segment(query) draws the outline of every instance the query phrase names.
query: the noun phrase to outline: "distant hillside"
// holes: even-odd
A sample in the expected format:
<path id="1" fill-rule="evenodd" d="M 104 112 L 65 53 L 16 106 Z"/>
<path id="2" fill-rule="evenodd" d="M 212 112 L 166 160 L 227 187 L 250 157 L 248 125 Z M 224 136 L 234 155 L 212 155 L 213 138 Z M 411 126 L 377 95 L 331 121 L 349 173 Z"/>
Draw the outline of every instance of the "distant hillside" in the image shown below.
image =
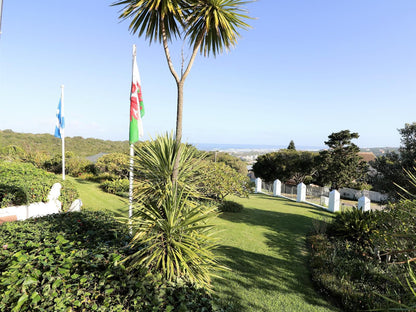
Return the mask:
<path id="1" fill-rule="evenodd" d="M 0 148 L 10 145 L 18 146 L 22 148 L 26 151 L 39 151 L 48 153 L 52 156 L 61 153 L 61 140 L 50 134 L 41 134 L 19 133 L 14 132 L 11 130 L 0 130 Z M 76 137 L 65 137 L 65 150 L 79 156 L 90 156 L 102 153 L 119 152 L 128 153 L 129 149 L 129 145 L 128 141 L 114 141 L 89 138 L 86 139 L 78 136 Z"/>
<path id="2" fill-rule="evenodd" d="M 376 147 L 374 148 L 360 148 L 361 152 L 371 152 L 377 157 L 381 156 L 388 152 L 397 152 L 398 150 L 398 148 L 396 147 Z"/>

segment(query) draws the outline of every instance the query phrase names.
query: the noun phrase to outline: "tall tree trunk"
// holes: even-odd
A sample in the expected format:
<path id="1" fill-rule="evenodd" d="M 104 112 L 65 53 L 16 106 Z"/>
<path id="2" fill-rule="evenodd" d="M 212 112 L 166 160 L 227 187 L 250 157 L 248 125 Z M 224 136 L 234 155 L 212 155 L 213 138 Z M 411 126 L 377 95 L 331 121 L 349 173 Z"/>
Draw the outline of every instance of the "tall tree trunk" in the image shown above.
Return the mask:
<path id="1" fill-rule="evenodd" d="M 172 175 L 172 183 L 176 183 L 178 177 L 179 171 L 179 161 L 181 154 L 181 148 L 182 130 L 183 108 L 183 97 L 184 79 L 180 79 L 182 80 L 178 83 L 177 84 L 177 106 L 176 129 L 176 135 L 175 135 L 177 147 L 178 152 L 175 160 Z"/>

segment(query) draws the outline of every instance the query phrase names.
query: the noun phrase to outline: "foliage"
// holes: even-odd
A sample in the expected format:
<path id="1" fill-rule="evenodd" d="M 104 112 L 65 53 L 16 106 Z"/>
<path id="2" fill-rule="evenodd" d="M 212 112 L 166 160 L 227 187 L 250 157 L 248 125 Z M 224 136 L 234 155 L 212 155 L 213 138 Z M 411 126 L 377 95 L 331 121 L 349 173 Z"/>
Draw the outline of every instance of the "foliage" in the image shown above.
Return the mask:
<path id="1" fill-rule="evenodd" d="M 257 177 L 259 177 L 268 182 L 271 182 L 278 179 L 284 182 L 293 178 L 296 184 L 303 182 L 309 177 L 315 175 L 316 171 L 317 163 L 316 161 L 317 155 L 312 152 L 291 150 L 280 150 L 282 151 L 264 154 L 259 156 L 256 162 L 253 166 L 253 171 Z"/>
<path id="2" fill-rule="evenodd" d="M 416 123 L 408 124 L 406 123 L 404 128 L 398 130 L 401 136 L 401 145 L 399 149 L 399 153 L 392 152 L 381 156 L 371 163 L 371 166 L 376 170 L 376 174 L 372 177 L 371 182 L 374 186 L 375 189 L 389 193 L 390 197 L 397 200 L 402 196 L 405 195 L 397 185 L 411 192 L 416 193 L 416 187 L 409 182 L 406 172 L 412 170 L 416 165 L 415 161 L 416 157 Z"/>
<path id="3" fill-rule="evenodd" d="M 208 198 L 214 199 L 222 202 L 227 195 L 234 195 L 247 197 L 249 192 L 249 180 L 247 176 L 240 173 L 223 163 L 215 163 L 204 161 L 196 172 L 196 176 L 198 191 L 203 195 Z"/>
<path id="4" fill-rule="evenodd" d="M 209 160 L 213 162 L 224 163 L 233 169 L 237 171 L 242 174 L 247 175 L 248 171 L 247 168 L 247 164 L 243 161 L 236 157 L 224 152 L 208 152 L 206 158 L 205 156 L 205 160 Z"/>
<path id="5" fill-rule="evenodd" d="M 117 153 L 111 153 L 102 156 L 98 159 L 95 165 L 99 173 L 105 173 L 116 176 L 121 179 L 125 179 L 128 178 L 129 172 L 129 157 L 127 154 Z"/>
<path id="6" fill-rule="evenodd" d="M 375 190 L 389 194 L 389 196 L 393 198 L 397 197 L 399 189 L 392 182 L 405 186 L 407 184 L 406 179 L 403 173 L 403 169 L 399 154 L 394 152 L 389 152 L 384 155 L 378 157 L 373 161 L 369 164 L 376 170 L 376 174 L 370 177 L 370 182 Z"/>
<path id="7" fill-rule="evenodd" d="M 0 146 L 6 146 L 13 145 L 22 149 L 27 153 L 34 154 L 38 152 L 44 154 L 53 156 L 56 155 L 61 154 L 61 143 L 59 139 L 50 134 L 42 134 L 20 133 L 14 132 L 11 130 L 0 130 Z M 89 138 L 86 139 L 78 136 L 76 137 L 66 137 L 65 142 L 66 150 L 72 152 L 77 156 L 85 157 L 102 153 L 122 152 L 128 150 L 128 141 L 114 141 Z"/>
<path id="8" fill-rule="evenodd" d="M 24 205 L 36 202 L 47 202 L 47 197 L 53 184 L 58 182 L 62 184 L 61 194 L 59 199 L 62 203 L 62 208 L 64 211 L 69 208 L 70 204 L 78 197 L 78 192 L 69 181 L 61 181 L 56 176 L 45 171 L 37 168 L 30 164 L 16 162 L 0 161 L 0 207 L 5 207 L 13 205 Z"/>
<path id="9" fill-rule="evenodd" d="M 121 194 L 125 193 L 129 191 L 129 180 L 127 179 L 116 179 L 114 180 L 107 180 L 101 183 L 100 186 L 103 191 L 113 194 Z"/>
<path id="10" fill-rule="evenodd" d="M 400 157 L 402 162 L 402 166 L 406 169 L 410 169 L 416 166 L 416 121 L 411 124 L 406 123 L 404 128 L 398 130 L 401 136 L 401 145 L 399 149 Z"/>
<path id="11" fill-rule="evenodd" d="M 367 165 L 358 154 L 360 150 L 358 146 L 351 142 L 353 138 L 356 139 L 359 137 L 358 133 L 353 133 L 348 130 L 344 130 L 328 136 L 329 140 L 324 143 L 330 148 L 319 153 L 320 159 L 319 178 L 318 180 L 321 185 L 330 184 L 332 189 L 338 189 L 342 187 L 347 186 L 353 181 L 359 181 L 363 180 L 367 172 L 368 167 Z"/>
<path id="12" fill-rule="evenodd" d="M 136 186 L 134 196 L 139 200 L 145 199 L 158 206 L 160 206 L 169 192 L 172 182 L 173 169 L 177 157 L 179 157 L 179 173 L 176 183 L 177 190 L 184 190 L 192 197 L 201 197 L 196 188 L 196 179 L 194 173 L 201 164 L 201 157 L 196 157 L 196 149 L 191 146 L 184 144 L 178 145 L 176 140 L 172 134 L 166 134 L 162 136 L 158 136 L 155 140 L 144 142 L 140 147 L 135 149 L 134 173 Z M 181 152 L 179 156 L 179 149 Z"/>
<path id="13" fill-rule="evenodd" d="M 296 150 L 296 148 L 293 140 L 291 140 L 287 148 L 287 150 Z"/>
<path id="14" fill-rule="evenodd" d="M 75 177 L 79 176 L 83 173 L 94 171 L 91 162 L 84 157 L 76 156 L 73 152 L 67 151 L 65 154 L 65 173 Z M 52 173 L 58 174 L 62 173 L 62 154 L 58 154 L 50 158 L 46 158 L 44 162 L 40 167 Z"/>
<path id="15" fill-rule="evenodd" d="M 230 201 L 226 200 L 228 201 L 224 201 L 218 206 L 218 210 L 222 212 L 240 212 L 242 211 L 244 207 L 240 204 L 234 201 Z"/>
<path id="16" fill-rule="evenodd" d="M 218 267 L 212 250 L 215 246 L 211 236 L 212 226 L 208 224 L 209 219 L 215 216 L 213 209 L 192 205 L 183 191 L 179 192 L 175 189 L 166 189 L 167 193 L 160 206 L 144 202 L 136 207 L 134 217 L 129 223 L 134 231 L 134 236 L 130 243 L 131 248 L 135 249 L 135 252 L 128 256 L 125 261 L 131 271 L 139 267 L 146 267 L 155 273 L 159 272 L 169 281 L 174 281 L 178 279 L 183 279 L 204 287 L 209 287 L 211 278 L 212 270 Z"/>
<path id="17" fill-rule="evenodd" d="M 17 160 L 25 157 L 25 152 L 21 147 L 14 145 L 9 145 L 0 149 L 0 158 L 10 160 Z"/>
<path id="18" fill-rule="evenodd" d="M 0 278 L 0 311 L 164 311 L 172 311 L 174 307 L 180 311 L 212 311 L 211 300 L 204 290 L 195 288 L 192 284 L 181 281 L 167 282 L 159 275 L 154 275 L 141 268 L 132 272 L 125 269 L 120 263 L 126 256 L 128 252 L 125 246 L 129 239 L 128 228 L 109 215 L 101 212 L 81 212 L 79 213 L 57 214 L 41 218 L 3 224 L 0 228 L 0 268 L 2 274 Z"/>
<path id="19" fill-rule="evenodd" d="M 311 267 L 313 279 L 317 286 L 323 293 L 332 298 L 346 311 L 378 309 L 384 310 L 388 307 L 394 307 L 396 302 L 406 305 L 414 302 L 413 293 L 403 286 L 406 282 L 407 269 L 406 264 L 409 259 L 416 260 L 416 250 L 414 246 L 416 226 L 416 201 L 400 201 L 384 211 L 363 212 L 356 209 L 338 214 L 327 227 L 327 233 L 314 234 L 309 237 L 312 253 Z"/>

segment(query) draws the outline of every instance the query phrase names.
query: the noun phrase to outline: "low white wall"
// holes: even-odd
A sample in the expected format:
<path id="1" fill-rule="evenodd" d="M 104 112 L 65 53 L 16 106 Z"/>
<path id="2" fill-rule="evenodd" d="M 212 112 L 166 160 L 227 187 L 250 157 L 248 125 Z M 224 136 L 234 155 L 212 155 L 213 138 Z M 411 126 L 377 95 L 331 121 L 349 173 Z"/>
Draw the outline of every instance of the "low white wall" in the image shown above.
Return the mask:
<path id="1" fill-rule="evenodd" d="M 52 187 L 50 192 L 48 196 L 48 202 L 44 203 L 42 202 L 34 203 L 27 205 L 8 207 L 0 209 L 0 217 L 16 216 L 18 220 L 25 220 L 29 218 L 35 217 L 39 217 L 57 213 L 61 212 L 62 208 L 62 205 L 58 198 L 60 196 L 61 184 L 56 182 Z M 77 199 L 71 206 L 70 211 L 79 211 L 82 204 L 81 200 Z"/>
<path id="2" fill-rule="evenodd" d="M 378 202 L 387 201 L 388 199 L 388 195 L 386 194 L 382 194 L 378 192 L 363 190 L 365 191 L 359 190 L 357 190 L 349 188 L 341 188 L 339 191 L 342 198 L 350 199 L 353 200 L 357 200 L 363 196 L 365 196 L 369 198 L 371 202 Z"/>

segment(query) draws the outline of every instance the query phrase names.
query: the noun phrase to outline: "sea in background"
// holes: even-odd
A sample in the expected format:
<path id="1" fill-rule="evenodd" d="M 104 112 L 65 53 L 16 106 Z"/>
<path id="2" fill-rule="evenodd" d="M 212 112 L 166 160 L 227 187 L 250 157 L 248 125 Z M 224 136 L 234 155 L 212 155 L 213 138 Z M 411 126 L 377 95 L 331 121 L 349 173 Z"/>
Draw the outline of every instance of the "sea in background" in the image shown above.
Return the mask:
<path id="1" fill-rule="evenodd" d="M 200 150 L 207 151 L 226 151 L 230 152 L 235 151 L 275 151 L 288 147 L 284 145 L 272 145 L 250 144 L 227 144 L 205 143 L 191 143 L 195 146 Z M 325 148 L 324 147 L 308 146 L 296 146 L 296 150 L 313 151 L 318 151 Z"/>

